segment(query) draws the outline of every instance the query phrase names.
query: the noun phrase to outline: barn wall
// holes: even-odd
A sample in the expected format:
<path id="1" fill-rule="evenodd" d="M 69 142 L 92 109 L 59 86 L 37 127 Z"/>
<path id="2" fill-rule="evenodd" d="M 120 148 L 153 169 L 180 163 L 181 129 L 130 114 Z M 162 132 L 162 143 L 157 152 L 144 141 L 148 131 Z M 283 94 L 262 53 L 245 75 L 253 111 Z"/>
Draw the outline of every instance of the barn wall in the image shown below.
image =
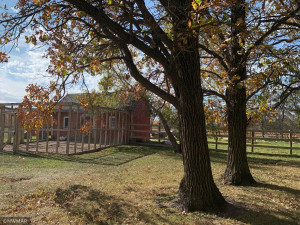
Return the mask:
<path id="1" fill-rule="evenodd" d="M 71 121 L 71 128 L 70 139 L 73 140 L 75 139 L 75 132 L 77 129 L 77 136 L 80 142 L 83 134 L 84 136 L 84 141 L 87 142 L 89 138 L 92 143 L 100 143 L 104 145 L 113 145 L 123 143 L 127 143 L 129 136 L 129 128 L 130 116 L 128 112 L 120 112 L 116 111 L 108 112 L 104 111 L 102 114 L 94 115 L 96 116 L 80 113 L 77 116 L 77 112 L 72 112 Z M 79 132 L 79 130 L 84 124 L 84 115 L 87 121 L 91 120 L 94 124 L 95 130 L 90 133 L 90 138 L 88 134 Z M 60 132 L 59 137 L 63 136 L 66 137 L 69 129 L 63 129 L 64 118 L 69 116 L 69 112 L 61 112 L 60 125 Z M 58 113 L 54 113 L 53 118 L 57 121 L 53 126 L 54 129 L 58 129 Z M 111 129 L 110 118 L 115 116 L 115 127 Z M 53 131 L 53 139 L 57 139 L 57 131 Z"/>
<path id="2" fill-rule="evenodd" d="M 133 136 L 135 137 L 136 141 L 145 141 L 147 140 L 145 139 L 150 137 L 150 111 L 147 105 L 144 101 L 139 101 L 138 105 L 136 107 L 132 113 L 132 123 L 135 124 L 145 124 L 149 126 L 140 126 L 134 125 L 133 128 L 135 130 L 144 130 L 147 132 L 133 132 Z"/>

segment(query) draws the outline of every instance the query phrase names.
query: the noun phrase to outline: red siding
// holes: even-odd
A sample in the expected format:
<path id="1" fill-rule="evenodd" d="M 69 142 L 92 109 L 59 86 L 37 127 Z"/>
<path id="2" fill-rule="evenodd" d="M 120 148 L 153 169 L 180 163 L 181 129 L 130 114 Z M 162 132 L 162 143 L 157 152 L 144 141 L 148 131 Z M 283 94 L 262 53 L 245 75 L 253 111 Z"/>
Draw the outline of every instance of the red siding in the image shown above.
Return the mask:
<path id="1" fill-rule="evenodd" d="M 95 133 L 96 138 L 96 142 L 99 143 L 101 135 L 101 142 L 103 142 L 106 136 L 107 141 L 109 138 L 111 143 L 118 143 L 118 140 L 124 140 L 123 143 L 128 141 L 129 135 L 129 126 L 126 127 L 126 122 L 128 126 L 131 121 L 134 124 L 144 124 L 141 126 L 134 126 L 134 130 L 144 130 L 147 132 L 135 132 L 131 133 L 131 136 L 134 136 L 136 141 L 144 141 L 150 137 L 150 112 L 146 103 L 142 101 L 139 101 L 135 109 L 131 113 L 131 119 L 129 113 L 119 112 L 106 112 L 101 115 L 98 115 L 94 117 L 95 128 L 98 130 Z M 75 136 L 75 130 L 80 128 L 84 123 L 82 112 L 77 116 L 77 112 L 72 112 L 71 121 L 71 131 L 70 136 L 73 140 Z M 67 136 L 68 129 L 63 128 L 64 124 L 64 118 L 69 117 L 68 112 L 61 112 L 60 124 L 60 128 L 65 130 L 60 130 L 60 136 Z M 115 129 L 110 129 L 110 117 L 113 116 L 116 118 L 116 125 Z M 55 113 L 53 117 L 56 122 L 53 127 L 54 129 L 58 129 L 58 113 Z M 57 138 L 57 134 L 56 130 L 53 134 L 53 138 L 56 139 Z M 94 135 L 92 133 L 91 138 L 93 139 Z M 87 118 L 89 114 L 85 114 Z M 121 128 L 125 128 L 123 132 Z M 99 129 L 102 125 L 102 130 Z M 102 117 L 102 123 L 100 122 Z"/>
<path id="2" fill-rule="evenodd" d="M 99 143 L 100 139 L 100 132 L 101 134 L 101 143 L 106 139 L 106 144 L 113 145 L 114 143 L 118 143 L 118 140 L 122 142 L 127 142 L 128 137 L 129 135 L 128 131 L 128 127 L 126 127 L 126 122 L 129 123 L 130 119 L 128 113 L 120 112 L 112 112 L 106 113 L 106 112 L 101 115 L 94 116 L 94 123 L 96 130 L 95 134 L 91 134 L 91 142 L 93 143 L 94 135 L 96 136 L 96 143 Z M 83 114 L 81 113 L 77 116 L 77 112 L 72 112 L 71 123 L 71 131 L 70 135 L 73 140 L 75 133 L 75 129 L 79 129 L 84 123 Z M 64 118 L 69 117 L 67 112 L 61 112 L 60 127 L 60 132 L 59 136 L 67 137 L 68 128 L 64 129 L 63 126 Z M 110 118 L 111 116 L 115 117 L 115 128 L 111 130 L 110 123 Z M 54 124 L 53 128 L 56 129 L 58 128 L 58 113 L 55 113 L 53 117 L 57 122 Z M 56 130 L 53 134 L 55 140 L 57 136 Z M 90 119 L 86 118 L 86 121 Z M 100 122 L 102 117 L 102 123 Z M 87 113 L 85 116 L 88 117 Z M 102 128 L 100 131 L 100 126 Z M 77 128 L 76 126 L 77 123 Z"/>
<path id="3" fill-rule="evenodd" d="M 132 113 L 133 113 L 133 119 L 132 117 L 133 123 L 134 124 L 146 124 L 149 126 L 134 126 L 134 130 L 144 130 L 147 132 L 134 132 L 134 137 L 142 137 L 135 140 L 140 141 L 145 141 L 147 140 L 145 139 L 150 137 L 150 113 L 149 109 L 147 105 L 144 101 L 139 101 L 138 105 L 136 107 Z"/>

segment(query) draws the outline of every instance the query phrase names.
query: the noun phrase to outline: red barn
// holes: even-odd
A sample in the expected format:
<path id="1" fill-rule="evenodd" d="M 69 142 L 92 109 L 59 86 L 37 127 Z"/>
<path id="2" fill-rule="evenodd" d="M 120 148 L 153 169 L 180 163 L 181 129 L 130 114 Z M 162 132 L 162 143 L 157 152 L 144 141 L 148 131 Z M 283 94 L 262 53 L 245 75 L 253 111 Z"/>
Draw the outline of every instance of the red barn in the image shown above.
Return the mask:
<path id="1" fill-rule="evenodd" d="M 119 107 L 114 109 L 106 107 L 96 107 L 91 110 L 84 110 L 79 104 L 78 99 L 83 94 L 67 94 L 59 103 L 63 105 L 60 110 L 56 110 L 53 117 L 56 122 L 53 126 L 53 138 L 67 139 L 68 135 L 71 140 L 77 139 L 81 139 L 86 142 L 97 143 L 101 144 L 105 146 L 115 145 L 138 141 L 146 141 L 150 136 L 150 111 L 145 101 L 141 100 L 133 100 L 129 103 L 120 105 Z M 89 131 L 89 135 L 86 135 L 78 130 L 83 130 Z"/>

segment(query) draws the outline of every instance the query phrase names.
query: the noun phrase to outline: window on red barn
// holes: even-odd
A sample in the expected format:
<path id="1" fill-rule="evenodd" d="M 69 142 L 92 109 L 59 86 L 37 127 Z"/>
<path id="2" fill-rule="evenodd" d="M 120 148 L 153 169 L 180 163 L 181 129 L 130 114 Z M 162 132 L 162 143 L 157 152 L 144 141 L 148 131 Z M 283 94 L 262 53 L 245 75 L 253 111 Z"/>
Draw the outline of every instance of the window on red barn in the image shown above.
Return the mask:
<path id="1" fill-rule="evenodd" d="M 63 128 L 66 129 L 68 128 L 69 118 L 70 117 L 64 117 Z"/>
<path id="2" fill-rule="evenodd" d="M 116 127 L 116 117 L 114 116 L 110 116 L 109 119 L 109 128 L 111 129 L 115 129 Z"/>

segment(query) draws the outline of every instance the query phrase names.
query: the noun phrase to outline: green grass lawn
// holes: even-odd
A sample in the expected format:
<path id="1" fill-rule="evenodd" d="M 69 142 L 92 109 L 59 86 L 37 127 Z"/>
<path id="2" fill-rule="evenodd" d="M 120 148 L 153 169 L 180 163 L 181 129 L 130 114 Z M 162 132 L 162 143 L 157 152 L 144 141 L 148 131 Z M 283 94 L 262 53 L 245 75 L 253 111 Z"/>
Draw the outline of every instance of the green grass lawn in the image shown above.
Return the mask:
<path id="1" fill-rule="evenodd" d="M 278 154 L 289 155 L 290 153 L 289 149 L 272 148 L 266 147 L 267 148 L 261 147 L 254 147 L 254 152 L 257 153 L 276 154 Z M 255 140 L 257 141 L 253 144 L 256 145 L 276 146 L 281 147 L 289 147 L 290 145 L 290 143 L 289 142 L 281 141 L 273 141 Z M 227 145 L 223 145 L 219 144 L 218 147 L 219 150 L 227 150 Z M 300 150 L 293 150 L 293 155 L 300 156 Z M 294 147 L 296 147 L 300 148 L 300 144 L 299 142 L 295 143 L 294 141 L 293 146 Z M 224 143 L 228 143 L 228 141 L 224 139 L 219 139 L 218 142 Z M 209 148 L 214 149 L 215 149 L 215 144 L 209 144 Z M 216 140 L 209 136 L 208 141 L 213 142 Z M 251 148 L 249 145 L 247 148 L 247 152 L 251 153 Z M 248 145 L 252 144 L 249 142 L 247 142 Z"/>
<path id="2" fill-rule="evenodd" d="M 138 146 L 120 146 L 106 149 L 100 152 L 76 156 L 36 156 L 38 155 L 0 153 L 0 216 L 22 216 L 31 217 L 32 224 L 193 224 L 299 224 L 300 218 L 300 157 L 266 156 L 252 154 L 248 155 L 251 170 L 258 184 L 250 187 L 236 187 L 223 184 L 221 177 L 226 165 L 226 154 L 222 152 L 211 152 L 212 166 L 215 182 L 227 201 L 235 205 L 237 209 L 231 217 L 226 215 L 199 212 L 191 213 L 184 213 L 175 208 L 171 201 L 176 197 L 179 183 L 183 175 L 181 155 L 175 155 L 170 148 Z"/>

